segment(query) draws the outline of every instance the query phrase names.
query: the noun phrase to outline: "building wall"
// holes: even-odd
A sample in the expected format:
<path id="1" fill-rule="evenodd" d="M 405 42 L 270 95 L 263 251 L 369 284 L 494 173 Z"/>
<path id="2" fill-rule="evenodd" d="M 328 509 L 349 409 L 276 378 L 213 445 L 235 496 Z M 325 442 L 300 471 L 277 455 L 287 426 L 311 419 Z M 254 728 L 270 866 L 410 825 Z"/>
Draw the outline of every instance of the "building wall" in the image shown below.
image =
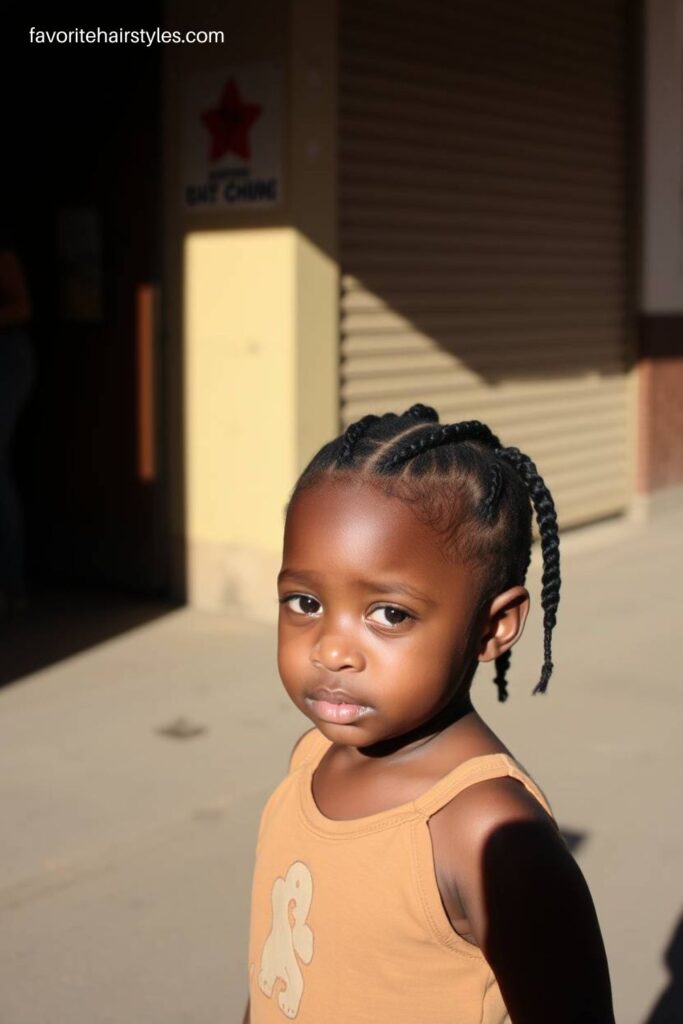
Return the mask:
<path id="1" fill-rule="evenodd" d="M 284 506 L 301 467 L 337 427 L 336 335 L 337 273 L 334 255 L 335 17 L 331 0 L 264 0 L 254 5 L 168 0 L 165 23 L 174 29 L 223 28 L 225 44 L 167 48 L 165 76 L 166 238 L 166 298 L 171 476 L 174 482 L 175 590 L 195 605 L 207 608 L 229 608 L 271 620 L 277 611 L 275 577 L 279 564 Z M 182 204 L 183 102 L 194 73 L 210 69 L 238 70 L 266 60 L 282 67 L 283 201 L 271 209 L 186 210 Z"/>
<path id="2" fill-rule="evenodd" d="M 390 19 L 384 0 L 342 0 L 340 36 L 340 211 L 342 416 L 349 423 L 367 413 L 405 409 L 418 400 L 434 406 L 445 421 L 483 419 L 506 444 L 518 446 L 533 458 L 552 492 L 561 529 L 620 514 L 630 507 L 634 488 L 632 431 L 636 311 L 629 225 L 635 203 L 627 169 L 633 122 L 629 100 L 629 34 L 624 4 L 599 0 L 579 12 L 573 2 L 504 4 L 490 0 L 445 5 L 437 0 L 424 0 L 417 18 L 415 0 L 395 0 Z"/>
<path id="3" fill-rule="evenodd" d="M 167 403 L 176 592 L 202 608 L 229 608 L 272 620 L 277 610 L 274 581 L 279 562 L 284 507 L 296 477 L 316 449 L 339 430 L 339 281 L 337 231 L 337 13 L 335 0 L 266 0 L 251 6 L 200 0 L 168 0 L 165 21 L 172 28 L 223 28 L 225 44 L 165 49 L 165 291 Z M 681 0 L 646 0 L 645 106 L 640 346 L 634 403 L 629 450 L 637 455 L 637 487 L 641 494 L 683 480 L 683 445 L 677 409 L 682 372 L 683 276 L 681 162 L 682 92 L 680 86 Z M 284 70 L 284 201 L 277 208 L 206 213 L 184 210 L 182 202 L 183 93 L 193 72 L 208 68 L 234 68 L 265 60 L 280 62 Z"/>
<path id="4" fill-rule="evenodd" d="M 645 7 L 643 170 L 643 206 L 639 389 L 638 489 L 643 496 L 683 482 L 683 278 L 683 0 L 647 0 Z"/>
<path id="5" fill-rule="evenodd" d="M 663 488 L 683 484 L 683 316 L 679 314 L 652 314 L 641 317 L 640 330 L 641 357 L 639 361 L 641 418 L 639 487 L 642 493 L 650 494 Z"/>

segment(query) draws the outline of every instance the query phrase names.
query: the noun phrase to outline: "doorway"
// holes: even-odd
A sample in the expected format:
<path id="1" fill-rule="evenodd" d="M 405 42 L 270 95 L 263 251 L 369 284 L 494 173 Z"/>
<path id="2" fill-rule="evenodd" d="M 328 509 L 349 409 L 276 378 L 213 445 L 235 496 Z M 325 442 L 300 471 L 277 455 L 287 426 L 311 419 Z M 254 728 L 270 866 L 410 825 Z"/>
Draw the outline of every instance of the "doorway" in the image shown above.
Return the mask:
<path id="1" fill-rule="evenodd" d="M 14 56 L 3 61 L 6 148 L 12 155 L 2 200 L 14 222 L 18 250 L 25 265 L 32 301 L 31 335 L 37 364 L 35 384 L 16 439 L 15 464 L 24 503 L 28 583 L 108 586 L 159 596 L 167 594 L 169 554 L 164 456 L 163 331 L 159 295 L 162 278 L 161 48 L 157 46 L 73 43 L 31 44 L 28 24 L 46 29 L 139 26 L 139 9 L 123 2 L 109 18 L 88 8 L 38 15 L 34 9 L 3 35 Z M 147 5 L 143 21 L 153 27 L 162 21 L 161 3 Z"/>

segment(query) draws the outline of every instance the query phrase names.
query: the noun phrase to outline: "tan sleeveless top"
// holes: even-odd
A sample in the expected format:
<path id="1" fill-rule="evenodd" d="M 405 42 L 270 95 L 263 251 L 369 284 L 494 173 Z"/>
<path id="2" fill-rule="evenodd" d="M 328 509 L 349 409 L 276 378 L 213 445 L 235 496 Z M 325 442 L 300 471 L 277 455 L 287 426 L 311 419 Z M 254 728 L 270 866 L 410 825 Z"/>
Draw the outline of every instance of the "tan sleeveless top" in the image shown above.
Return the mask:
<path id="1" fill-rule="evenodd" d="M 520 781 L 551 814 L 545 795 L 511 757 L 501 754 L 475 757 L 461 764 L 414 801 L 366 817 L 350 820 L 330 820 L 319 811 L 312 794 L 312 774 L 331 743 L 315 728 L 302 738 L 292 757 L 289 774 L 269 798 L 260 821 L 253 879 L 249 949 L 251 1024 L 282 1024 L 286 1019 L 306 1024 L 498 1024 L 509 1020 L 496 980 L 481 951 L 455 933 L 443 907 L 435 875 L 428 819 L 461 791 L 478 782 L 508 776 Z"/>

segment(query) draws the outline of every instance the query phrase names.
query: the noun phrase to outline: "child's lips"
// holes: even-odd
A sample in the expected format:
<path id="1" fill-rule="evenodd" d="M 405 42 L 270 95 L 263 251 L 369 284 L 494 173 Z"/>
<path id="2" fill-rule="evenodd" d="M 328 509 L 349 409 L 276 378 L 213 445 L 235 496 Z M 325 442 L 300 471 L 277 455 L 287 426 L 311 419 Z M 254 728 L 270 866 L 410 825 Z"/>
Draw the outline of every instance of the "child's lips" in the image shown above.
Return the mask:
<path id="1" fill-rule="evenodd" d="M 310 696 L 305 699 L 317 717 L 326 722 L 345 724 L 356 720 L 369 711 L 369 706 L 362 704 L 358 698 L 340 689 L 330 690 L 321 686 Z"/>
<path id="2" fill-rule="evenodd" d="M 355 703 L 349 703 L 311 698 L 305 698 L 316 716 L 322 721 L 339 724 L 346 724 L 354 721 L 368 713 L 370 707 Z"/>
<path id="3" fill-rule="evenodd" d="M 310 694 L 310 698 L 314 700 L 343 704 L 363 704 L 360 699 L 347 691 L 340 688 L 329 688 L 324 686 L 320 686 Z"/>

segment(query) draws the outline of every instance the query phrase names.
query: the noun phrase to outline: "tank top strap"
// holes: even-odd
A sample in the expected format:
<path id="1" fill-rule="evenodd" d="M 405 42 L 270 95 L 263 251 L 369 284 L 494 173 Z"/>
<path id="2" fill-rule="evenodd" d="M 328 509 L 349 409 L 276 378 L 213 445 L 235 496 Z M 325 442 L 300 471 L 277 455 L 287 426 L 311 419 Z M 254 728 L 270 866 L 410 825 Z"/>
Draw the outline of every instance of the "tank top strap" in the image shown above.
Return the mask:
<path id="1" fill-rule="evenodd" d="M 331 741 L 327 740 L 318 729 L 314 727 L 300 737 L 291 754 L 289 765 L 289 773 L 295 771 L 302 765 L 308 763 L 317 756 L 321 757 L 325 749 L 331 745 Z"/>
<path id="2" fill-rule="evenodd" d="M 533 781 L 520 764 L 507 754 L 500 753 L 474 757 L 462 763 L 414 801 L 414 806 L 420 815 L 427 818 L 438 811 L 460 793 L 474 784 L 499 778 L 510 777 L 520 782 L 554 820 L 550 805 L 540 787 Z"/>

